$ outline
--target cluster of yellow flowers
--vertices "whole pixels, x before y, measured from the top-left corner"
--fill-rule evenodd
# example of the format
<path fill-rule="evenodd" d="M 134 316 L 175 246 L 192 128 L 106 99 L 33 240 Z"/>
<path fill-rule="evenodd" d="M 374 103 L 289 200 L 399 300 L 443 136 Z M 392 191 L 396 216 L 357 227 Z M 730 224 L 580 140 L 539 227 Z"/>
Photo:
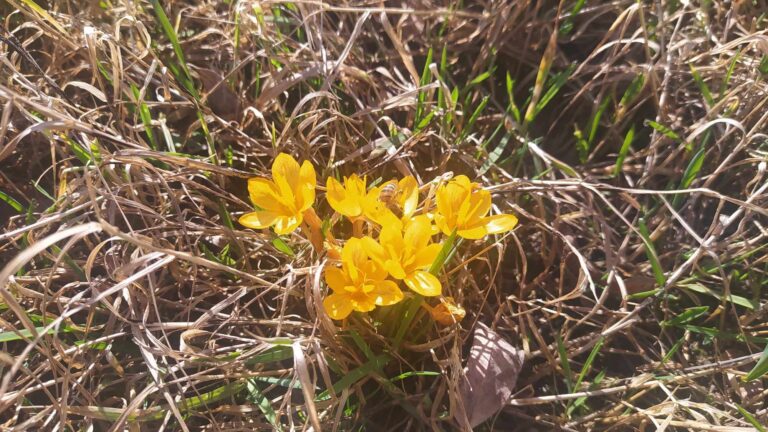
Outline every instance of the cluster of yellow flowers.
<path fill-rule="evenodd" d="M 280 153 L 272 165 L 272 180 L 257 177 L 248 180 L 249 195 L 257 210 L 243 215 L 239 220 L 242 225 L 256 229 L 273 228 L 278 235 L 289 234 L 301 225 L 317 251 L 326 253 L 335 262 L 324 269 L 325 281 L 333 292 L 324 299 L 324 308 L 332 319 L 345 319 L 353 311 L 368 312 L 376 307 L 396 304 L 405 297 L 397 281 L 402 281 L 406 287 L 425 297 L 441 296 L 442 290 L 441 281 L 429 271 L 444 245 L 434 242 L 433 237 L 441 233 L 452 238 L 480 239 L 487 235 L 510 231 L 517 223 L 517 217 L 509 214 L 488 216 L 491 206 L 491 194 L 462 175 L 447 181 L 442 179 L 420 188 L 414 177 L 410 176 L 368 188 L 365 179 L 354 174 L 344 178 L 342 183 L 331 177 L 326 182 L 326 199 L 331 208 L 352 222 L 352 236 L 340 248 L 330 229 L 323 233 L 321 220 L 313 209 L 317 184 L 315 169 L 308 160 L 300 165 L 291 155 Z M 420 193 L 426 189 L 428 197 L 420 203 Z"/>

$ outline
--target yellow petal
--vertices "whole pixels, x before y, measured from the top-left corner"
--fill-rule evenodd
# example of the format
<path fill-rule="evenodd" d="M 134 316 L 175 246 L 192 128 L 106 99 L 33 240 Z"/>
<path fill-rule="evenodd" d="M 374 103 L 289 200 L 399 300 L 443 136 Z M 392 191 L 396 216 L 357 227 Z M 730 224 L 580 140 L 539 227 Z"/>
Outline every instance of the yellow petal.
<path fill-rule="evenodd" d="M 412 290 L 424 296 L 436 296 L 441 294 L 442 287 L 439 279 L 430 273 L 425 271 L 417 271 L 404 279 L 405 284 Z"/>
<path fill-rule="evenodd" d="M 434 215 L 435 227 L 441 232 L 446 235 L 451 235 L 453 231 L 453 227 L 448 225 L 445 217 L 441 214 L 438 213 Z"/>
<path fill-rule="evenodd" d="M 353 306 L 351 300 L 347 294 L 334 293 L 331 294 L 323 300 L 323 306 L 326 312 L 332 319 L 339 320 L 346 318 L 353 310 Z"/>
<path fill-rule="evenodd" d="M 350 218 L 355 218 L 359 217 L 362 213 L 363 209 L 362 210 L 361 202 L 350 197 L 349 197 L 343 201 L 339 202 L 335 210 L 344 215 Z"/>
<path fill-rule="evenodd" d="M 331 207 L 338 212 L 338 204 L 345 199 L 346 195 L 346 190 L 339 181 L 332 177 L 329 177 L 326 182 L 326 199 Z"/>
<path fill-rule="evenodd" d="M 436 258 L 443 246 L 442 244 L 430 244 L 416 252 L 416 258 L 412 266 L 417 269 L 422 269 L 430 267 Z"/>
<path fill-rule="evenodd" d="M 394 227 L 398 230 L 402 230 L 402 221 L 386 206 L 379 202 L 375 203 L 377 204 L 368 205 L 364 215 L 377 224 L 383 227 L 388 226 Z"/>
<path fill-rule="evenodd" d="M 308 161 L 304 161 L 301 166 L 300 173 L 301 193 L 300 194 L 302 201 L 298 206 L 301 211 L 305 211 L 312 206 L 315 200 L 316 178 L 315 170 L 312 164 Z"/>
<path fill-rule="evenodd" d="M 368 312 L 375 309 L 376 303 L 376 297 L 363 293 L 359 293 L 348 296 L 351 300 L 352 308 L 357 311 L 364 312 Z"/>
<path fill-rule="evenodd" d="M 300 167 L 297 161 L 290 155 L 281 152 L 275 159 L 272 166 L 272 170 L 273 180 L 280 190 L 282 196 L 291 203 L 295 203 L 295 197 L 300 191 L 299 185 L 300 183 Z"/>
<path fill-rule="evenodd" d="M 343 292 L 345 287 L 348 283 L 347 279 L 343 271 L 336 267 L 326 267 L 324 274 L 326 283 L 333 291 L 338 292 Z"/>
<path fill-rule="evenodd" d="M 467 225 L 473 225 L 476 223 L 489 212 L 491 205 L 491 197 L 488 191 L 481 190 L 470 194 L 468 198 L 462 204 L 459 211 L 458 222 L 459 227 L 463 228 Z"/>
<path fill-rule="evenodd" d="M 488 234 L 495 234 L 509 231 L 513 229 L 518 223 L 518 219 L 516 216 L 509 214 L 502 214 L 498 215 L 494 215 L 483 219 L 487 230 Z"/>
<path fill-rule="evenodd" d="M 364 178 L 362 180 L 357 174 L 353 174 L 344 180 L 344 186 L 347 191 L 347 195 L 351 198 L 362 201 L 366 195 L 366 182 Z"/>
<path fill-rule="evenodd" d="M 386 306 L 395 304 L 401 301 L 404 296 L 402 292 L 395 282 L 391 281 L 382 281 L 375 284 L 375 289 L 368 294 L 375 297 L 375 304 L 381 306 Z"/>
<path fill-rule="evenodd" d="M 262 178 L 255 177 L 248 180 L 248 190 L 250 198 L 253 204 L 261 209 L 275 211 L 280 211 L 283 207 L 280 196 L 280 192 L 276 185 L 272 181 Z"/>
<path fill-rule="evenodd" d="M 263 229 L 269 227 L 275 223 L 278 215 L 273 212 L 267 211 L 257 211 L 245 214 L 239 218 L 239 223 L 249 228 L 258 229 Z"/>
<path fill-rule="evenodd" d="M 400 261 L 404 247 L 404 242 L 401 230 L 399 226 L 385 225 L 382 229 L 379 236 L 379 242 L 386 252 L 389 257 L 398 261 Z"/>
<path fill-rule="evenodd" d="M 350 238 L 343 247 L 342 252 L 342 261 L 346 264 L 350 264 L 357 268 L 363 267 L 368 259 L 363 240 L 359 238 Z"/>
<path fill-rule="evenodd" d="M 368 236 L 366 236 L 361 239 L 369 257 L 376 261 L 379 266 L 383 266 L 387 259 L 387 255 L 383 247 L 375 240 Z"/>
<path fill-rule="evenodd" d="M 302 214 L 291 216 L 278 216 L 275 221 L 274 225 L 274 229 L 275 233 L 279 235 L 283 235 L 288 234 L 292 232 L 300 225 L 303 220 Z"/>
<path fill-rule="evenodd" d="M 469 186 L 464 184 L 470 181 L 464 176 L 460 176 L 450 182 L 440 187 L 436 193 L 436 201 L 438 210 L 445 218 L 446 224 L 453 230 L 458 222 L 460 209 L 469 196 L 471 190 Z M 466 180 L 466 182 L 460 181 L 462 179 Z"/>
<path fill-rule="evenodd" d="M 461 229 L 457 230 L 457 235 L 466 239 L 473 240 L 480 239 L 489 234 L 486 227 L 482 222 L 484 221 L 482 219 L 478 224 Z"/>
<path fill-rule="evenodd" d="M 398 188 L 400 190 L 399 197 L 399 203 L 402 208 L 404 218 L 405 217 L 410 217 L 415 213 L 418 206 L 419 198 L 419 188 L 416 179 L 412 176 L 407 176 L 399 181 Z"/>
<path fill-rule="evenodd" d="M 399 261 L 392 259 L 388 259 L 384 265 L 384 268 L 386 268 L 390 275 L 396 279 L 400 280 L 406 278 L 406 273 Z"/>
<path fill-rule="evenodd" d="M 412 219 L 408 225 L 403 239 L 406 246 L 416 249 L 423 248 L 429 241 L 432 234 L 431 223 L 427 217 L 423 215 L 421 215 Z"/>
<path fill-rule="evenodd" d="M 458 176 L 457 176 L 452 179 L 452 183 L 453 183 L 460 186 L 464 188 L 472 188 L 474 184 L 472 183 L 466 175 L 460 175 Z"/>

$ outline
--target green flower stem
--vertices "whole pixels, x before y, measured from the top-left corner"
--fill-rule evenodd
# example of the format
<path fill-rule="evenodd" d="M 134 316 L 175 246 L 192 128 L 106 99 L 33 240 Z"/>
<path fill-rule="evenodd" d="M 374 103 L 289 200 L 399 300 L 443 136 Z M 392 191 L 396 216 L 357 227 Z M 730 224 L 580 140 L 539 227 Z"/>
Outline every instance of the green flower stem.
<path fill-rule="evenodd" d="M 404 336 L 418 312 L 424 300 L 423 296 L 416 294 L 409 302 L 406 311 L 402 318 L 401 324 L 396 333 L 394 343 L 395 350 L 399 350 L 401 344 Z M 455 230 L 447 239 L 429 270 L 433 275 L 438 276 L 446 262 L 452 257 L 455 249 L 457 236 Z"/>

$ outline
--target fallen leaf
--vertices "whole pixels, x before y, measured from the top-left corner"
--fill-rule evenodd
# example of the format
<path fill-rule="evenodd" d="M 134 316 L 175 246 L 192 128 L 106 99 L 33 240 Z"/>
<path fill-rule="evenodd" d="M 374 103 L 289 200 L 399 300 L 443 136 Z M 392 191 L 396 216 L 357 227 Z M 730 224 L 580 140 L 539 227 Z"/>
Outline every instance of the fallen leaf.
<path fill-rule="evenodd" d="M 467 366 L 464 371 L 464 376 L 459 385 L 459 393 L 460 399 L 463 403 L 463 413 L 460 408 L 454 414 L 457 421 L 466 427 L 473 428 L 492 416 L 508 403 L 523 365 L 524 359 L 524 351 L 514 347 L 492 330 L 483 324 L 479 322 L 476 328 Z"/>
<path fill-rule="evenodd" d="M 461 321 L 466 316 L 466 311 L 460 305 L 456 304 L 452 297 L 447 297 L 441 299 L 441 303 L 434 307 L 429 309 L 429 311 L 434 320 L 442 325 L 448 326 Z"/>

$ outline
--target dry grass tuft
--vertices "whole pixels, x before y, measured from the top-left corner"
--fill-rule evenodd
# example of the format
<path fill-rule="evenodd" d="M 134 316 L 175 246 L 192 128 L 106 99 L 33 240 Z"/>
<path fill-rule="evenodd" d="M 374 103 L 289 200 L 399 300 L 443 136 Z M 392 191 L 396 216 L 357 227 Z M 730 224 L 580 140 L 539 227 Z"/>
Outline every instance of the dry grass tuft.
<path fill-rule="evenodd" d="M 5 0 L 0 49 L 0 343 L 0 427 L 4 430 L 249 430 L 261 429 L 386 430 L 454 430 L 457 388 L 476 323 L 483 322 L 526 352 L 526 363 L 510 403 L 480 430 L 752 430 L 768 423 L 766 378 L 743 382 L 768 342 L 768 241 L 767 118 L 768 37 L 764 2 L 590 1 L 383 2 L 183 1 L 57 1 Z M 420 311 L 401 348 L 386 336 L 405 310 L 393 307 L 378 315 L 354 317 L 343 326 L 322 312 L 322 262 L 297 235 L 276 242 L 272 232 L 245 230 L 235 217 L 250 209 L 244 180 L 265 173 L 279 150 L 313 162 L 321 178 L 358 172 L 375 181 L 413 173 L 423 184 L 448 171 L 481 179 L 493 192 L 498 209 L 519 215 L 522 224 L 510 235 L 488 242 L 465 242 L 443 273 L 444 288 L 468 313 L 459 326 L 438 327 Z"/>

